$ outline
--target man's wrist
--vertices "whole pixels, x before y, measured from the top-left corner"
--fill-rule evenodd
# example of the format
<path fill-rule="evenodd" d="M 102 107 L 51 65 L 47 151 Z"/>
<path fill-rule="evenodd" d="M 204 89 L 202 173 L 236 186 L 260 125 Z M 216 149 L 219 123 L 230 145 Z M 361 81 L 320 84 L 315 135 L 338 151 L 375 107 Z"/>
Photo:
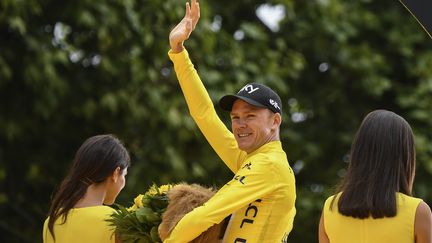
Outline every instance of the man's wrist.
<path fill-rule="evenodd" d="M 171 47 L 172 52 L 174 53 L 178 53 L 182 52 L 184 48 L 183 43 L 175 43 L 177 44 L 172 44 Z"/>

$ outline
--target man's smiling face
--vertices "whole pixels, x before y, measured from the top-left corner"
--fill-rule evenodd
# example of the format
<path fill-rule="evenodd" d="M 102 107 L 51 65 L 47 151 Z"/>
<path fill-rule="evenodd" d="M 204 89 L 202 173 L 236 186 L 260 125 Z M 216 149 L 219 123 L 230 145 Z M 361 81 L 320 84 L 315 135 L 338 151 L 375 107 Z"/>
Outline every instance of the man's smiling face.
<path fill-rule="evenodd" d="M 276 117 L 279 115 L 274 113 L 268 109 L 251 105 L 241 99 L 237 99 L 234 103 L 230 114 L 232 123 L 232 131 L 240 149 L 248 153 L 252 152 L 268 142 L 276 140 L 278 130 L 277 129 L 280 123 Z"/>

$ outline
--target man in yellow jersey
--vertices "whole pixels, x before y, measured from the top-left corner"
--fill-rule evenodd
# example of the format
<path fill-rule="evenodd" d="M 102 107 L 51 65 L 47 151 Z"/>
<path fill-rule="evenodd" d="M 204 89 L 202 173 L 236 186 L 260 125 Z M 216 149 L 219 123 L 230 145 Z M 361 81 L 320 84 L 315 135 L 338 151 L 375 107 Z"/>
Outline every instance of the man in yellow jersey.
<path fill-rule="evenodd" d="M 169 243 L 181 243 L 191 241 L 213 225 L 219 223 L 231 215 L 229 222 L 223 237 L 223 242 L 232 243 L 262 243 L 287 242 L 287 238 L 293 226 L 293 221 L 295 214 L 295 179 L 284 152 L 279 137 L 279 129 L 281 122 L 282 103 L 278 95 L 271 89 L 261 84 L 251 83 L 246 85 L 235 95 L 223 96 L 219 103 L 222 108 L 230 112 L 232 123 L 232 133 L 228 130 L 217 115 L 212 102 L 191 61 L 183 44 L 197 24 L 200 15 L 199 6 L 196 0 L 192 0 L 191 4 L 186 3 L 186 14 L 182 21 L 170 33 L 170 44 L 171 48 L 169 55 L 174 64 L 175 71 L 189 108 L 191 115 L 210 144 L 224 162 L 235 174 L 232 180 L 225 184 L 207 203 L 184 216 L 164 242 Z"/>

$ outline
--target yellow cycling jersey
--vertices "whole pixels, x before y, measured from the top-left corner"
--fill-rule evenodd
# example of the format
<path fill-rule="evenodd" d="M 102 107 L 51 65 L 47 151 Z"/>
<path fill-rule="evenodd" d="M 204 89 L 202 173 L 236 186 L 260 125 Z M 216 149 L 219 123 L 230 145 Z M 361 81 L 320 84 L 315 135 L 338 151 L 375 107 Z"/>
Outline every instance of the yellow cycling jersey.
<path fill-rule="evenodd" d="M 231 218 L 224 235 L 223 242 L 235 243 L 248 242 L 246 243 L 287 242 L 287 238 L 293 226 L 293 220 L 296 212 L 295 205 L 296 194 L 295 187 L 295 179 L 280 141 L 274 141 L 266 144 L 249 154 L 239 149 L 233 134 L 229 131 L 217 115 L 212 102 L 191 61 L 186 50 L 176 54 L 170 51 L 169 55 L 173 63 L 182 90 L 186 99 L 191 115 L 210 144 L 224 162 L 235 174 L 232 180 L 227 183 L 206 203 L 184 216 L 164 243 L 181 243 L 191 241 L 213 225 L 219 223 L 231 214 Z"/>
<path fill-rule="evenodd" d="M 401 193 L 397 193 L 397 214 L 393 217 L 387 217 L 375 219 L 371 217 L 366 219 L 360 219 L 342 215 L 338 211 L 338 207 L 339 193 L 334 201 L 332 209 L 330 209 L 331 202 L 333 201 L 334 196 L 329 197 L 325 202 L 323 211 L 324 217 L 324 225 L 325 231 L 331 243 L 344 243 L 348 242 L 353 243 L 414 243 L 414 226 L 416 210 L 421 201 L 421 199 L 408 196 Z"/>

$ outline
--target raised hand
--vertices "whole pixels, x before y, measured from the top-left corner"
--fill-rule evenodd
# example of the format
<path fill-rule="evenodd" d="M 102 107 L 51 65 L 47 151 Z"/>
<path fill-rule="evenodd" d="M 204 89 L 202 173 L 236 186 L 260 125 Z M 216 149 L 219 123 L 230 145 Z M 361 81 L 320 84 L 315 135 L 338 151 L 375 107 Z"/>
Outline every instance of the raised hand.
<path fill-rule="evenodd" d="M 180 22 L 171 32 L 169 36 L 169 40 L 172 51 L 175 53 L 181 52 L 183 49 L 183 42 L 188 39 L 190 35 L 195 28 L 198 21 L 200 17 L 200 11 L 199 4 L 196 0 L 192 0 L 190 5 L 188 1 L 186 4 L 186 12 L 184 18 Z"/>

